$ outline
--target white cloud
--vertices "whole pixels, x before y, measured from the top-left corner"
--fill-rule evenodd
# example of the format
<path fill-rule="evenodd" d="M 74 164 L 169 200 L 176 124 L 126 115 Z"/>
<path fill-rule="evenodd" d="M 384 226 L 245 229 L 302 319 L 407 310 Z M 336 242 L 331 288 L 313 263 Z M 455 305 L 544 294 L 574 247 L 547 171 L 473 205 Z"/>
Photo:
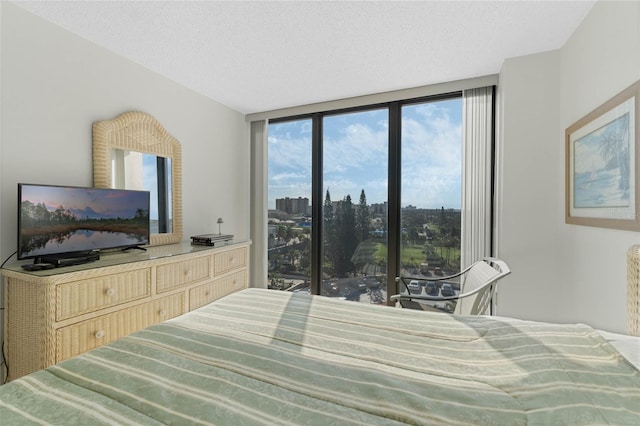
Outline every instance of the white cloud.
<path fill-rule="evenodd" d="M 402 144 L 402 204 L 428 208 L 460 208 L 461 162 L 461 144 L 460 101 L 435 102 L 405 107 L 403 111 Z M 326 117 L 323 125 L 324 133 L 323 148 L 324 185 L 323 196 L 328 187 L 332 200 L 337 202 L 349 194 L 355 203 L 364 188 L 369 204 L 383 202 L 387 200 L 388 124 L 386 109 Z M 292 125 L 283 132 L 281 127 L 269 135 L 269 201 L 275 205 L 275 198 L 305 196 L 310 193 L 311 179 L 311 148 L 309 122 L 304 123 L 298 130 Z M 309 189 L 306 193 L 297 193 L 303 189 Z"/>

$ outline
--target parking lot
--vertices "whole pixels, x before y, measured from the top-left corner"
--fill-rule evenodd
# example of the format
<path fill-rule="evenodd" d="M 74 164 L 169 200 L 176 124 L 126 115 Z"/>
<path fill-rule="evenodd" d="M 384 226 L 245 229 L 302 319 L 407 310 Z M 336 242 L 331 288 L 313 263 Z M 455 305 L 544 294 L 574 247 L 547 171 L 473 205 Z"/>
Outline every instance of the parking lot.
<path fill-rule="evenodd" d="M 426 276 L 424 279 L 416 280 L 405 280 L 406 288 L 401 282 L 399 285 L 399 290 L 401 294 L 409 294 L 419 296 L 442 297 L 449 297 L 459 295 L 459 282 L 445 282 L 429 280 Z M 456 304 L 456 300 L 440 301 L 429 301 L 421 300 L 420 303 L 440 311 L 453 312 Z"/>
<path fill-rule="evenodd" d="M 358 276 L 360 277 L 338 278 L 324 281 L 322 287 L 322 295 L 332 297 L 363 303 L 381 304 L 385 304 L 387 296 L 386 285 L 384 286 L 380 283 L 386 278 L 383 276 Z M 408 281 L 407 283 L 410 288 L 411 295 L 438 296 L 453 296 L 459 294 L 459 283 L 455 282 L 440 282 L 431 280 L 424 276 L 424 280 Z M 455 301 L 443 301 L 439 302 L 425 302 L 434 308 L 450 312 L 455 308 Z M 301 292 L 311 292 L 308 283 L 303 285 L 298 285 L 294 291 Z M 401 284 L 399 284 L 399 292 L 407 295 L 407 289 Z"/>

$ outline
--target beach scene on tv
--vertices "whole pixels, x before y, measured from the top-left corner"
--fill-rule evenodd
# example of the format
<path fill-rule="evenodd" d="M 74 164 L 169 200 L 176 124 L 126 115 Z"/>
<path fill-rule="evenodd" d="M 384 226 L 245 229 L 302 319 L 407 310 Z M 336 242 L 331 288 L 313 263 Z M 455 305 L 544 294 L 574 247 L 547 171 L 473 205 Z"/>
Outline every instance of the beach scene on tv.
<path fill-rule="evenodd" d="M 38 256 L 122 247 L 132 247 L 149 244 L 149 192 L 92 188 L 64 187 L 37 185 L 21 185 L 21 191 L 19 215 L 19 258 L 29 258 Z"/>

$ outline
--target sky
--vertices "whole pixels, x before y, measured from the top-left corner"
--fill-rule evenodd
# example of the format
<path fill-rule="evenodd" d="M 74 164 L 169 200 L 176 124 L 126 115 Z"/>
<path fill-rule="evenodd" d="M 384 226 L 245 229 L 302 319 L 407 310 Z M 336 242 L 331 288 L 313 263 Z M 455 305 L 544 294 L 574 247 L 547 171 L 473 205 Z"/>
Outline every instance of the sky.
<path fill-rule="evenodd" d="M 148 193 L 139 191 L 125 191 L 106 189 L 32 185 L 23 185 L 21 192 L 21 201 L 28 200 L 35 204 L 44 203 L 49 211 L 53 211 L 61 205 L 65 210 L 70 210 L 73 214 L 80 218 L 88 217 L 93 218 L 129 218 L 134 216 L 137 208 L 147 208 Z"/>
<path fill-rule="evenodd" d="M 458 99 L 403 106 L 402 115 L 402 207 L 410 205 L 420 208 L 446 208 L 461 209 L 461 130 L 462 102 Z M 350 195 L 353 202 L 358 204 L 361 192 L 364 188 L 368 204 L 383 203 L 387 198 L 388 130 L 388 116 L 385 108 L 362 112 L 325 116 L 323 123 L 323 196 L 329 190 L 332 201 L 339 201 Z M 311 119 L 290 122 L 270 124 L 268 139 L 268 209 L 275 209 L 275 198 L 311 197 Z"/>

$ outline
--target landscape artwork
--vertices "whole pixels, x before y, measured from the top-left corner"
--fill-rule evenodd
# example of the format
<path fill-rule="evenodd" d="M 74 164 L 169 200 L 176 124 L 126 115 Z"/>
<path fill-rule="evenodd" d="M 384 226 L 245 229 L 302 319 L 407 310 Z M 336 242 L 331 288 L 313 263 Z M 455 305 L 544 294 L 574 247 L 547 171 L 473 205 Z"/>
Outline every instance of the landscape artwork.
<path fill-rule="evenodd" d="M 630 174 L 631 166 L 629 128 L 629 112 L 621 116 L 575 141 L 574 152 L 574 208 L 597 208 L 628 207 L 630 203 Z"/>
<path fill-rule="evenodd" d="M 638 165 L 640 158 L 638 139 L 640 116 L 640 81 L 638 81 L 565 129 L 565 222 L 570 224 L 628 230 L 640 231 L 640 212 L 638 208 L 640 197 L 640 186 L 638 182 Z"/>

